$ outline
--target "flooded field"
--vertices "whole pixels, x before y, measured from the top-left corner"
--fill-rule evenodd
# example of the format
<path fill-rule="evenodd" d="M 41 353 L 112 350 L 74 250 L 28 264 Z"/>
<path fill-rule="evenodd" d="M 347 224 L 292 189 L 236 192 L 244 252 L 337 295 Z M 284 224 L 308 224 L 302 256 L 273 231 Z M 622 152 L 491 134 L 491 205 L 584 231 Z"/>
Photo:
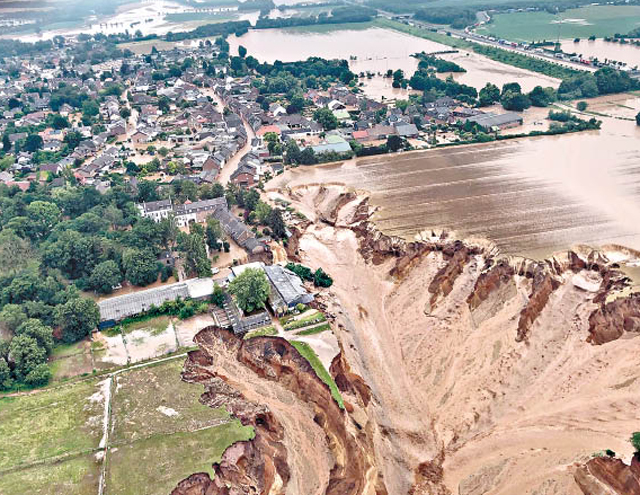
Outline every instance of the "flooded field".
<path fill-rule="evenodd" d="M 268 184 L 269 188 L 290 185 L 337 183 L 368 191 L 375 206 L 379 207 L 376 217 L 377 225 L 387 233 L 411 238 L 422 232 L 442 228 L 454 231 L 460 237 L 490 238 L 505 253 L 541 257 L 579 243 L 598 245 L 613 243 L 640 249 L 640 130 L 634 122 L 606 118 L 601 131 L 551 137 L 526 138 L 496 143 L 433 150 L 408 154 L 362 159 L 341 164 L 291 170 Z M 640 107 L 640 99 L 627 97 L 623 103 L 607 104 L 601 101 L 600 112 L 607 106 L 626 117 Z"/>
<path fill-rule="evenodd" d="M 417 68 L 418 61 L 410 55 L 424 51 L 428 53 L 452 50 L 447 46 L 420 38 L 393 31 L 377 28 L 368 28 L 361 30 L 339 30 L 328 32 L 316 32 L 304 30 L 253 30 L 239 38 L 233 36 L 229 38 L 232 53 L 236 53 L 239 45 L 245 46 L 249 53 L 260 60 L 272 63 L 277 59 L 284 62 L 302 60 L 312 56 L 349 59 L 351 68 L 355 73 L 365 72 L 384 73 L 388 70 L 402 69 L 410 77 Z M 558 87 L 559 80 L 496 62 L 476 54 L 465 52 L 440 55 L 445 59 L 454 61 L 466 69 L 467 73 L 453 75 L 460 82 L 480 88 L 489 82 L 499 85 L 509 82 L 518 81 L 527 92 L 537 85 Z M 370 82 L 374 96 L 397 97 L 397 92 L 381 82 Z"/>
<path fill-rule="evenodd" d="M 606 59 L 627 63 L 629 67 L 633 67 L 640 66 L 640 47 L 629 44 L 624 44 L 607 42 L 602 39 L 598 39 L 591 41 L 584 39 L 576 43 L 572 40 L 561 40 L 561 46 L 562 50 L 568 53 L 576 53 L 582 55 L 584 58 L 595 57 L 602 61 Z"/>

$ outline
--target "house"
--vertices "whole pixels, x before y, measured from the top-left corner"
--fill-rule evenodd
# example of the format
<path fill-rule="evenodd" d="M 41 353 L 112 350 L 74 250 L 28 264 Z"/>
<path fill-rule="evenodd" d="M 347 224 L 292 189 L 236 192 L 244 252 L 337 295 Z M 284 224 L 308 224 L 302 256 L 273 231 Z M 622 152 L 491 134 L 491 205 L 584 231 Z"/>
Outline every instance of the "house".
<path fill-rule="evenodd" d="M 415 124 L 400 124 L 395 126 L 395 129 L 398 136 L 405 138 L 415 138 L 419 136 L 419 131 Z"/>
<path fill-rule="evenodd" d="M 523 124 L 523 118 L 520 114 L 512 112 L 508 112 L 503 114 L 486 113 L 473 116 L 466 119 L 467 122 L 475 123 L 487 129 L 505 129 L 515 127 Z"/>
<path fill-rule="evenodd" d="M 131 141 L 136 144 L 148 143 L 152 140 L 150 135 L 146 132 L 141 130 L 137 130 L 131 137 Z"/>
<path fill-rule="evenodd" d="M 271 288 L 269 299 L 269 304 L 276 315 L 281 315 L 294 308 L 299 304 L 308 304 L 314 300 L 313 295 L 309 294 L 305 288 L 301 279 L 294 273 L 284 267 L 277 265 L 264 266 L 263 269 L 269 281 Z"/>

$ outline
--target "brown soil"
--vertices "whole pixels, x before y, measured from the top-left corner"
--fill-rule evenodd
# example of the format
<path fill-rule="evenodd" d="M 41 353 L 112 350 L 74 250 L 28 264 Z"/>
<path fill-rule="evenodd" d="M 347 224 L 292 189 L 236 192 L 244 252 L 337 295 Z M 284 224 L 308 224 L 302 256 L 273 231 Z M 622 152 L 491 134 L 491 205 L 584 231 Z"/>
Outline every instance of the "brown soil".
<path fill-rule="evenodd" d="M 626 278 L 604 254 L 587 249 L 556 255 L 544 261 L 499 256 L 489 244 L 460 242 L 440 232 L 423 241 L 411 242 L 381 234 L 369 220 L 372 211 L 365 198 L 336 186 L 311 186 L 287 192 L 298 211 L 317 211 L 312 223 L 296 233 L 291 254 L 310 267 L 321 266 L 334 276 L 335 284 L 319 302 L 335 323 L 335 332 L 343 351 L 330 368 L 347 401 L 346 413 L 340 412 L 292 351 L 280 339 L 260 338 L 243 345 L 218 332 L 206 331 L 197 336 L 202 350 L 188 359 L 185 379 L 204 382 L 209 391 L 204 400 L 213 406 L 224 404 L 245 423 L 256 426 L 256 440 L 234 448 L 216 469 L 217 479 L 226 480 L 237 491 L 209 491 L 205 493 L 274 493 L 504 494 L 582 494 L 574 476 L 594 452 L 609 448 L 630 457 L 629 433 L 637 429 L 637 410 L 640 387 L 640 339 L 635 339 L 637 310 L 635 296 L 619 297 L 614 307 L 605 304 L 608 294 L 625 286 Z M 255 492 L 242 491 L 244 486 L 255 486 Z M 338 479 L 342 492 L 332 490 Z M 202 493 L 184 490 L 175 493 Z"/>

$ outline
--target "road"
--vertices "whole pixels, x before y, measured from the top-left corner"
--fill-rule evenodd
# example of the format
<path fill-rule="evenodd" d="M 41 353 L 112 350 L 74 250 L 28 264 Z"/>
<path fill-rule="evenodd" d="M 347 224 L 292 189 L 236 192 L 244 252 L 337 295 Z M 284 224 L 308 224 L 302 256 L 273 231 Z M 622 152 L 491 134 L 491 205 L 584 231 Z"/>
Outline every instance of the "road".
<path fill-rule="evenodd" d="M 465 30 L 449 29 L 443 29 L 442 26 L 421 21 L 411 18 L 411 25 L 419 28 L 433 30 L 439 34 L 450 35 L 454 37 L 484 45 L 491 46 L 505 50 L 515 52 L 527 56 L 540 59 L 554 63 L 558 65 L 573 69 L 594 72 L 597 68 L 579 63 L 558 59 L 553 56 L 544 53 L 534 52 L 518 47 L 507 46 L 496 41 L 492 41 L 474 33 L 467 28 Z M 388 19 L 398 22 L 395 14 L 380 9 L 376 9 L 379 15 Z M 477 13 L 483 17 L 485 23 L 489 19 L 485 11 Z M 345 2 L 358 7 L 362 5 L 351 1 Z"/>

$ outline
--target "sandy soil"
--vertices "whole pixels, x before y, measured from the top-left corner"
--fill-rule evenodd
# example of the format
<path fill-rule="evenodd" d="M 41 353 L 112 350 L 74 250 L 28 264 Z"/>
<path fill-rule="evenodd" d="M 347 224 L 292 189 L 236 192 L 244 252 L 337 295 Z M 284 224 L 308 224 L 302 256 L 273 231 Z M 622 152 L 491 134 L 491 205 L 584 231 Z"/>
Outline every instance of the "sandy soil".
<path fill-rule="evenodd" d="M 520 279 L 472 312 L 465 302 L 485 262 L 481 255 L 471 260 L 447 297 L 431 308 L 426 287 L 443 262 L 440 254 L 429 254 L 408 272 L 401 283 L 388 277 L 389 265 L 371 266 L 358 255 L 355 234 L 349 229 L 316 224 L 301 237 L 300 248 L 304 264 L 323 267 L 337 275 L 332 289 L 335 299 L 329 310 L 337 317 L 337 337 L 353 370 L 364 378 L 373 391 L 372 413 L 379 428 L 376 438 L 376 452 L 390 493 L 406 494 L 413 480 L 413 469 L 421 462 L 433 459 L 439 449 L 444 449 L 444 482 L 451 492 L 462 495 L 527 493 L 569 495 L 580 493 L 573 481 L 572 465 L 607 447 L 628 459 L 632 449 L 627 439 L 638 423 L 640 339 L 623 339 L 598 347 L 586 343 L 587 318 L 593 307 L 593 293 L 577 288 L 567 275 L 532 328 L 528 343 L 515 341 L 518 315 L 529 295 L 529 281 Z M 294 205 L 302 210 L 313 203 L 312 194 L 300 194 L 305 205 Z"/>
<path fill-rule="evenodd" d="M 122 335 L 108 336 L 101 332 L 99 332 L 92 335 L 94 340 L 102 345 L 102 350 L 94 351 L 93 353 L 96 368 L 112 367 L 114 365 L 126 365 L 128 361 L 127 350 L 123 340 Z"/>
<path fill-rule="evenodd" d="M 208 326 L 211 326 L 215 324 L 213 317 L 209 314 L 202 314 L 189 319 L 176 321 L 174 326 L 180 346 L 184 346 L 185 347 L 194 345 L 193 338 L 199 331 Z"/>
<path fill-rule="evenodd" d="M 178 349 L 176 334 L 173 323 L 170 323 L 166 330 L 157 334 L 152 333 L 145 329 L 134 330 L 126 334 L 125 338 L 128 355 L 131 363 L 138 362 L 172 352 Z"/>

